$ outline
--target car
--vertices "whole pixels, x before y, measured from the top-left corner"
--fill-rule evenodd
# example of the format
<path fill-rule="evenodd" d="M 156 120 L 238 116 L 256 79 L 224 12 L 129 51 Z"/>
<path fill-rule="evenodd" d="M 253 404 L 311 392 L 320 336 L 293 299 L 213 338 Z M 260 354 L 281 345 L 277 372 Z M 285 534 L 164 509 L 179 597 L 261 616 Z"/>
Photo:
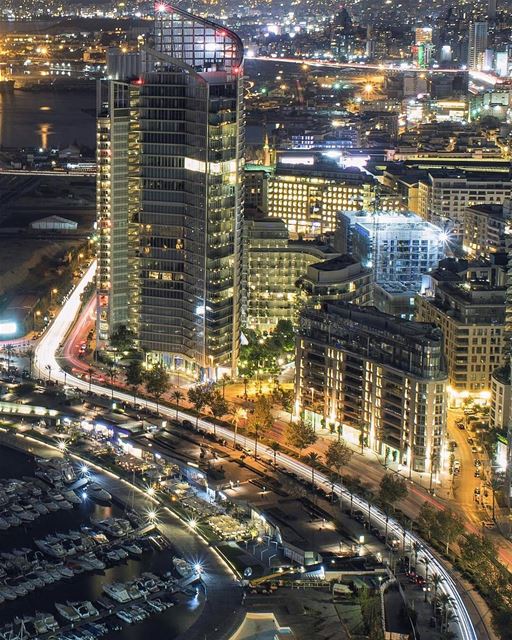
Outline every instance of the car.
<path fill-rule="evenodd" d="M 463 422 L 457 422 L 456 424 L 459 429 L 461 430 L 465 430 L 465 426 Z"/>
<path fill-rule="evenodd" d="M 482 521 L 482 527 L 489 529 L 493 529 L 495 525 L 494 522 L 490 521 Z"/>
<path fill-rule="evenodd" d="M 474 494 L 476 495 L 480 495 L 480 492 L 481 494 L 480 488 L 476 487 L 474 490 Z"/>
<path fill-rule="evenodd" d="M 453 471 L 453 475 L 459 475 L 460 471 L 460 468 L 454 468 Z"/>
<path fill-rule="evenodd" d="M 481 460 L 477 459 L 476 460 L 475 458 L 474 463 L 476 467 L 480 467 L 482 463 L 481 464 Z"/>
<path fill-rule="evenodd" d="M 481 474 L 479 469 L 476 469 L 474 473 L 474 477 L 476 478 L 480 478 Z"/>
<path fill-rule="evenodd" d="M 473 438 L 469 437 L 468 437 L 467 441 L 469 445 L 473 445 L 474 443 Z"/>
<path fill-rule="evenodd" d="M 472 446 L 471 450 L 473 454 L 479 453 L 478 452 L 478 451 L 476 447 L 477 446 Z"/>

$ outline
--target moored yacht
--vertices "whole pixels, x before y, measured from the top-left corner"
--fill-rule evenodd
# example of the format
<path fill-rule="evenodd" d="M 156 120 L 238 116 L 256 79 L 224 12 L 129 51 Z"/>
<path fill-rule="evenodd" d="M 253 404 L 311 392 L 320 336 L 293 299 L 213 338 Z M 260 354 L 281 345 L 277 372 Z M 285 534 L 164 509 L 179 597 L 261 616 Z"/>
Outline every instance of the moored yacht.
<path fill-rule="evenodd" d="M 125 603 L 131 601 L 131 598 L 124 584 L 122 583 L 110 583 L 102 586 L 103 591 L 113 599 L 120 603 Z"/>

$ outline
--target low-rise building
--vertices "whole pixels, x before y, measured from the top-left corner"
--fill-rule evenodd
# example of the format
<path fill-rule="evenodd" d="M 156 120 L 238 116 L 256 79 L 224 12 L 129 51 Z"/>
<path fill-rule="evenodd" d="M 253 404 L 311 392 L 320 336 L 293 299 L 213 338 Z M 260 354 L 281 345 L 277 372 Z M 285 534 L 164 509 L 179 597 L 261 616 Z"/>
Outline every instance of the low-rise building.
<path fill-rule="evenodd" d="M 442 332 L 430 323 L 421 323 L 399 319 L 369 307 L 362 307 L 345 303 L 324 303 L 321 309 L 307 308 L 302 311 L 296 343 L 296 397 L 297 411 L 304 411 L 316 427 L 339 429 L 346 440 L 375 451 L 418 472 L 437 472 L 442 462 L 442 442 L 445 430 L 447 377 L 444 362 Z"/>
<path fill-rule="evenodd" d="M 296 322 L 299 291 L 298 282 L 306 273 L 309 265 L 331 258 L 338 255 L 329 245 L 321 241 L 291 241 L 287 227 L 283 220 L 265 217 L 260 219 L 246 219 L 244 223 L 244 246 L 242 270 L 242 281 L 243 319 L 248 327 L 261 331 L 271 331 L 281 319 Z"/>
<path fill-rule="evenodd" d="M 423 292 L 416 296 L 416 317 L 418 321 L 435 323 L 444 333 L 449 384 L 455 397 L 462 392 L 476 393 L 490 390 L 491 373 L 505 363 L 505 270 L 501 254 L 496 254 L 491 261 L 470 262 L 463 260 L 448 260 L 442 262 L 440 268 L 425 277 Z"/>
<path fill-rule="evenodd" d="M 310 305 L 318 305 L 322 302 L 333 301 L 340 301 L 353 303 L 359 305 L 370 305 L 372 292 L 372 277 L 371 270 L 365 268 L 350 255 L 341 255 L 336 257 L 309 265 L 305 274 L 299 281 L 299 286 L 301 290 L 301 299 Z"/>
<path fill-rule="evenodd" d="M 464 231 L 464 219 L 466 208 L 480 204 L 489 203 L 502 204 L 505 199 L 510 197 L 512 185 L 510 172 L 506 173 L 468 172 L 457 170 L 447 170 L 436 169 L 428 171 L 428 178 L 420 181 L 418 193 L 418 211 L 422 218 L 441 226 L 451 233 L 453 240 L 462 244 Z"/>
<path fill-rule="evenodd" d="M 468 255 L 476 257 L 484 257 L 492 253 L 500 252 L 505 250 L 505 228 L 507 220 L 510 215 L 510 200 L 506 200 L 504 204 L 496 204 L 492 203 L 477 205 L 467 208 L 464 215 L 463 249 Z"/>

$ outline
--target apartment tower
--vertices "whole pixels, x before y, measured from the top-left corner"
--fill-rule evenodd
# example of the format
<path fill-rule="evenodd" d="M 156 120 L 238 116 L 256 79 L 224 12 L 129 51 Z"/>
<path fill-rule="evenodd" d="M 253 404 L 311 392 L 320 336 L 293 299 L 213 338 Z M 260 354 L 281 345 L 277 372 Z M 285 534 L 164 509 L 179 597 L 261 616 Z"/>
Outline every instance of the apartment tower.
<path fill-rule="evenodd" d="M 240 296 L 243 150 L 244 146 L 243 87 L 243 46 L 238 36 L 227 29 L 166 4 L 157 6 L 153 42 L 139 54 L 138 75 L 120 78 L 115 69 L 108 71 L 111 79 L 102 82 L 98 95 L 98 219 L 99 245 L 97 286 L 99 343 L 106 342 L 118 326 L 126 325 L 133 331 L 148 360 L 208 377 L 219 376 L 219 369 L 235 370 L 240 345 Z"/>

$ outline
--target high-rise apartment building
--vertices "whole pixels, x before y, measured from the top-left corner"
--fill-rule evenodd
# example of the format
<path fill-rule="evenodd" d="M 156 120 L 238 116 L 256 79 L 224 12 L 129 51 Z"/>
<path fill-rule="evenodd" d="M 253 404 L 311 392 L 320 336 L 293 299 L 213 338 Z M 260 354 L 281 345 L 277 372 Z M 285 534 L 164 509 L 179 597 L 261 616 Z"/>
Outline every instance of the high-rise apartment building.
<path fill-rule="evenodd" d="M 357 445 L 363 445 L 415 471 L 437 473 L 442 463 L 442 448 L 446 419 L 446 374 L 444 366 L 442 333 L 433 325 L 397 319 L 370 307 L 361 307 L 347 303 L 325 303 L 321 309 L 306 308 L 302 313 L 299 332 L 296 341 L 296 400 L 298 410 L 306 412 L 317 428 L 339 429 L 345 439 Z"/>
<path fill-rule="evenodd" d="M 149 359 L 211 377 L 219 367 L 235 369 L 239 350 L 241 301 L 240 296 L 243 155 L 244 141 L 243 90 L 243 46 L 237 35 L 227 29 L 166 4 L 157 5 L 153 43 L 141 56 L 141 74 L 103 82 L 98 98 L 98 228 L 100 237 L 98 278 L 98 337 L 101 345 L 121 323 L 130 327 Z"/>
<path fill-rule="evenodd" d="M 471 70 L 482 70 L 485 66 L 485 53 L 487 48 L 488 38 L 488 22 L 472 22 L 469 27 L 468 60 L 468 68 Z"/>

